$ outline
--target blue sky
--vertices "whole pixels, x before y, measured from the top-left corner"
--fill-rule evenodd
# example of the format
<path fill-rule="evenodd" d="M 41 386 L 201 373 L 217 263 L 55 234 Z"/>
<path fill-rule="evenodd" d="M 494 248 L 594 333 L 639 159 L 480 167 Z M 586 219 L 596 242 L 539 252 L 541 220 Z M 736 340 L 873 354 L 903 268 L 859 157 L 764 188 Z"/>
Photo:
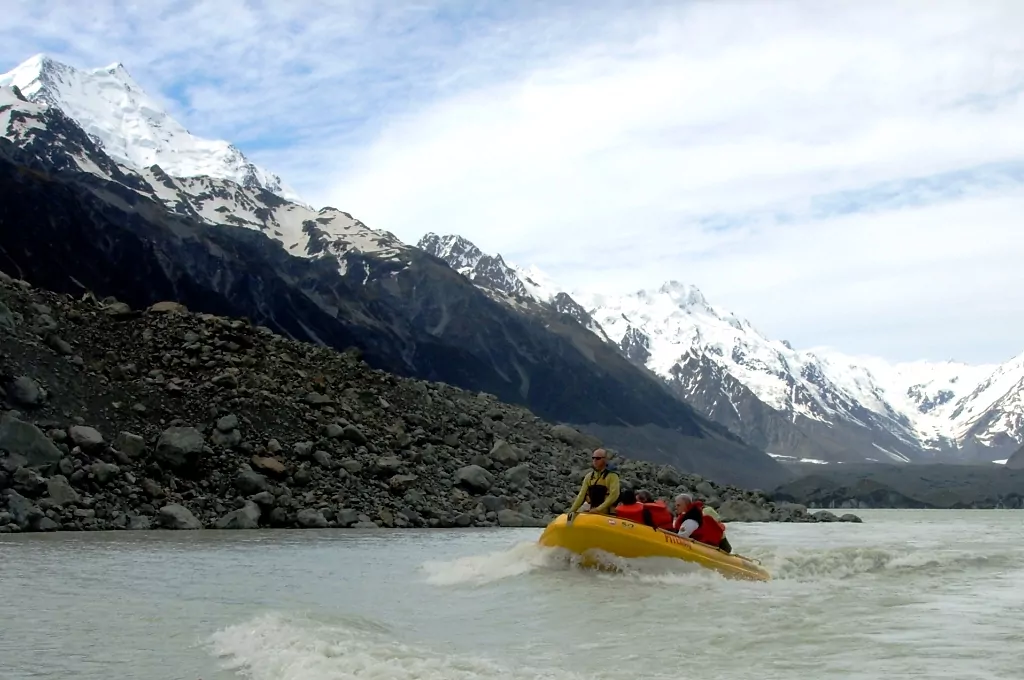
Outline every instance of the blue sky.
<path fill-rule="evenodd" d="M 1002 361 L 1024 350 L 1024 228 L 1024 47 L 1024 2 L 651 2 L 495 0 L 491 2 L 241 1 L 143 2 L 7 1 L 0 33 L 0 72 L 41 51 L 82 68 L 122 61 L 135 79 L 198 136 L 229 139 L 316 205 L 331 204 L 413 243 L 425 232 L 459 233 L 521 265 L 533 264 L 567 285 L 613 292 L 655 287 L 668 278 L 697 284 L 710 301 L 746 317 L 766 334 L 803 347 L 824 346 L 896 360 Z"/>

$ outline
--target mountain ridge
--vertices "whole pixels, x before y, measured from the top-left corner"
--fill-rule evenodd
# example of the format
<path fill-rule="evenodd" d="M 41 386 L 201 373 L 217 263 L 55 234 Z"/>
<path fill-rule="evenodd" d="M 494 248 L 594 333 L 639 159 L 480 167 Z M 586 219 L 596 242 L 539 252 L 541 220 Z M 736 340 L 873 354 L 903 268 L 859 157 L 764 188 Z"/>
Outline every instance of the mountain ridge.
<path fill-rule="evenodd" d="M 471 284 L 438 259 L 329 206 L 317 211 L 284 199 L 261 186 L 245 187 L 225 178 L 172 176 L 157 164 L 143 168 L 118 163 L 60 107 L 28 101 L 10 88 L 0 88 L 0 268 L 47 289 L 79 295 L 87 290 L 114 296 L 138 309 L 163 299 L 175 299 L 200 312 L 246 317 L 290 337 L 340 348 L 357 346 L 370 364 L 398 375 L 418 377 L 494 394 L 508 403 L 524 404 L 539 415 L 578 426 L 599 424 L 624 454 L 643 457 L 628 433 L 638 424 L 659 428 L 658 457 L 668 463 L 686 458 L 693 472 L 732 483 L 765 487 L 790 476 L 778 463 L 672 396 L 660 381 L 629 362 L 575 321 L 572 305 L 537 308 L 530 314 L 515 313 Z"/>
<path fill-rule="evenodd" d="M 680 397 L 753 444 L 782 459 L 829 462 L 954 460 L 986 463 L 1005 458 L 1024 441 L 1024 353 L 1002 364 L 973 366 L 954 362 L 909 362 L 892 364 L 876 358 L 857 358 L 827 349 L 795 350 L 788 341 L 767 339 L 749 321 L 709 303 L 697 286 L 669 280 L 659 287 L 616 296 L 563 289 L 534 267 L 527 268 L 487 254 L 462 236 L 428 233 L 417 245 L 453 259 L 453 267 L 480 287 L 521 291 L 520 296 L 548 305 L 557 294 L 573 300 L 591 321 L 594 332 L 616 346 L 628 359 L 660 376 Z M 460 259 L 452 257 L 452 243 L 459 243 Z"/>

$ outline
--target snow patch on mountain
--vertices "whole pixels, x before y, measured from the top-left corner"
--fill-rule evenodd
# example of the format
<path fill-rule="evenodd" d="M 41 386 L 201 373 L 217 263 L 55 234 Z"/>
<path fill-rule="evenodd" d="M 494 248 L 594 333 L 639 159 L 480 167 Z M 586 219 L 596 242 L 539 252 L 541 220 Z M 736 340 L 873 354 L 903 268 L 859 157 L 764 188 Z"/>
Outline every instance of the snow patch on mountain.
<path fill-rule="evenodd" d="M 510 263 L 510 267 L 522 282 L 528 294 L 535 299 L 544 302 L 551 302 L 560 293 L 572 294 L 561 287 L 545 273 L 535 266 L 523 267 Z"/>
<path fill-rule="evenodd" d="M 41 104 L 58 107 L 101 144 L 108 155 L 120 163 L 142 169 L 158 164 L 166 173 L 176 177 L 206 176 L 233 181 L 246 188 L 262 188 L 293 202 L 302 203 L 301 198 L 276 175 L 250 162 L 240 150 L 226 141 L 205 139 L 194 136 L 167 113 L 158 101 L 146 94 L 121 64 L 81 71 L 39 53 L 0 77 L 0 85 L 16 85 L 28 100 Z"/>
<path fill-rule="evenodd" d="M 889 363 L 877 357 L 846 355 L 826 349 L 816 349 L 811 352 L 825 368 L 830 377 L 852 393 L 862 404 L 876 412 L 888 407 L 905 416 L 914 434 L 925 449 L 939 449 L 945 443 L 961 440 L 966 433 L 956 414 L 979 384 L 1001 367 L 997 364 L 971 365 L 954 361 Z"/>
<path fill-rule="evenodd" d="M 42 118 L 45 107 L 28 101 L 19 95 L 18 90 L 13 87 L 0 85 L 0 134 L 14 140 L 22 139 L 28 131 L 34 129 L 41 129 L 45 127 Z"/>
<path fill-rule="evenodd" d="M 329 207 L 315 211 L 301 204 L 282 200 L 266 191 L 243 187 L 232 181 L 203 177 L 174 178 L 155 166 L 140 172 L 152 189 L 153 196 L 175 211 L 215 225 L 226 224 L 259 230 L 280 243 L 290 254 L 308 257 L 343 254 L 356 251 L 383 259 L 394 259 L 411 249 L 390 232 L 373 230 L 348 213 Z"/>
<path fill-rule="evenodd" d="M 970 394 L 958 402 L 950 417 L 955 424 L 955 434 L 959 440 L 973 434 L 982 443 L 990 443 L 999 438 L 1010 438 L 1020 443 L 1019 433 L 1024 429 L 1024 353 L 997 368 L 976 386 Z"/>
<path fill-rule="evenodd" d="M 915 451 L 925 458 L 977 444 L 984 446 L 1007 445 L 1024 439 L 1024 355 L 1004 365 L 970 365 L 954 361 L 891 363 L 872 357 L 853 357 L 824 347 L 797 351 L 788 342 L 766 338 L 747 320 L 709 303 L 698 287 L 673 280 L 656 289 L 613 295 L 566 289 L 535 267 L 525 267 L 489 256 L 461 236 L 428 234 L 418 246 L 440 257 L 483 288 L 495 288 L 548 305 L 560 296 L 569 296 L 593 320 L 592 329 L 627 355 L 671 383 L 688 399 L 716 388 L 722 393 L 710 396 L 710 409 L 725 405 L 738 415 L 742 409 L 733 402 L 735 390 L 722 383 L 727 377 L 743 386 L 761 402 L 799 425 L 800 417 L 829 428 L 846 423 L 876 439 L 868 448 L 879 456 L 864 459 L 908 462 Z M 779 453 L 779 459 L 821 460 Z M 710 371 L 709 375 L 694 375 L 694 371 Z"/>
<path fill-rule="evenodd" d="M 484 253 L 473 243 L 459 235 L 439 235 L 429 231 L 417 242 L 418 248 L 444 261 L 453 269 L 471 281 L 493 298 L 524 312 L 535 312 L 538 305 L 562 314 L 568 314 L 602 340 L 611 344 L 615 344 L 600 326 L 573 297 L 557 286 L 542 272 L 536 268 L 524 269 L 506 262 L 500 254 L 492 256 Z"/>

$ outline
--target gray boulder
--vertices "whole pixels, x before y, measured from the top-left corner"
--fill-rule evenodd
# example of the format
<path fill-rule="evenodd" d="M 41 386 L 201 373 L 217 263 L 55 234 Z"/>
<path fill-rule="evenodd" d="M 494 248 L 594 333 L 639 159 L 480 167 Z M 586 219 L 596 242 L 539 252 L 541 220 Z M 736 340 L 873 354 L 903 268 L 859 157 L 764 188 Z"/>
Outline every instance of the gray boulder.
<path fill-rule="evenodd" d="M 160 525 L 165 528 L 175 530 L 193 530 L 202 529 L 202 525 L 196 517 L 186 508 L 179 504 L 173 503 L 161 507 L 159 511 L 158 518 Z"/>
<path fill-rule="evenodd" d="M 661 467 L 656 478 L 658 482 L 670 486 L 679 486 L 682 478 L 679 472 L 672 465 L 666 465 Z"/>
<path fill-rule="evenodd" d="M 356 510 L 348 508 L 343 508 L 337 512 L 337 522 L 340 526 L 347 527 L 357 524 L 359 521 L 359 514 Z"/>
<path fill-rule="evenodd" d="M 100 432 L 94 428 L 80 425 L 70 427 L 68 433 L 72 441 L 75 445 L 81 447 L 83 451 L 88 451 L 98 449 L 104 445 L 104 439 Z"/>
<path fill-rule="evenodd" d="M 346 425 L 343 429 L 342 436 L 343 438 L 353 442 L 357 445 L 365 445 L 368 440 L 364 433 L 357 427 L 353 425 Z"/>
<path fill-rule="evenodd" d="M 0 302 L 0 329 L 9 333 L 14 333 L 17 325 L 16 319 L 11 311 L 4 303 Z"/>
<path fill-rule="evenodd" d="M 127 432 L 120 432 L 113 443 L 114 448 L 132 458 L 137 458 L 142 455 L 145 449 L 145 444 L 144 440 L 141 436 Z"/>
<path fill-rule="evenodd" d="M 34 425 L 8 416 L 0 419 L 0 449 L 23 456 L 30 467 L 38 467 L 52 465 L 58 463 L 62 456 L 61 452 L 45 434 Z"/>
<path fill-rule="evenodd" d="M 225 432 L 219 429 L 215 429 L 211 435 L 211 441 L 212 445 L 222 448 L 233 448 L 239 445 L 242 440 L 241 432 L 236 429 Z"/>
<path fill-rule="evenodd" d="M 502 465 L 509 466 L 515 465 L 519 460 L 520 457 L 518 453 L 508 442 L 503 439 L 497 439 L 490 452 L 490 457 L 493 461 Z"/>
<path fill-rule="evenodd" d="M 722 503 L 718 510 L 722 522 L 767 522 L 771 520 L 771 515 L 768 509 L 746 501 L 734 500 L 729 500 Z"/>
<path fill-rule="evenodd" d="M 114 464 L 102 462 L 91 464 L 89 470 L 96 482 L 101 485 L 106 485 L 120 474 L 120 468 Z"/>
<path fill-rule="evenodd" d="M 128 520 L 127 530 L 137 531 L 141 530 L 143 531 L 151 529 L 151 521 L 149 517 L 142 515 L 133 515 Z"/>
<path fill-rule="evenodd" d="M 80 499 L 78 492 L 71 487 L 64 475 L 56 475 L 47 480 L 47 493 L 52 502 L 60 506 L 79 503 Z"/>
<path fill-rule="evenodd" d="M 375 472 L 379 475 L 391 475 L 399 472 L 403 465 L 402 460 L 394 456 L 384 456 L 376 459 L 374 467 Z M 342 466 L 346 468 L 350 473 L 354 473 L 358 472 L 348 468 L 343 461 Z"/>
<path fill-rule="evenodd" d="M 326 528 L 328 524 L 327 520 L 319 510 L 311 509 L 305 509 L 298 512 L 296 518 L 296 523 L 303 528 Z"/>
<path fill-rule="evenodd" d="M 236 530 L 254 529 L 258 528 L 261 511 L 260 507 L 255 503 L 251 501 L 246 501 L 245 505 L 241 508 L 228 513 L 216 521 L 214 525 L 215 529 Z"/>
<path fill-rule="evenodd" d="M 530 480 L 530 466 L 527 462 L 506 470 L 503 474 L 504 479 L 513 487 L 519 489 L 526 487 Z"/>
<path fill-rule="evenodd" d="M 202 454 L 205 443 L 203 436 L 195 427 L 170 427 L 163 431 L 157 443 L 155 455 L 158 462 L 173 469 L 180 469 L 194 465 Z"/>
<path fill-rule="evenodd" d="M 46 480 L 36 471 L 27 467 L 18 467 L 12 477 L 13 485 L 16 490 L 33 498 L 37 497 L 43 490 L 46 486 Z"/>
<path fill-rule="evenodd" d="M 3 493 L 7 498 L 8 511 L 13 516 L 15 524 L 22 530 L 28 530 L 33 528 L 45 516 L 41 510 L 28 499 L 11 489 L 7 489 Z"/>
<path fill-rule="evenodd" d="M 497 512 L 497 518 L 499 526 L 506 527 L 537 527 L 542 528 L 548 524 L 542 520 L 539 520 L 529 515 L 525 514 L 509 509 L 505 509 Z"/>
<path fill-rule="evenodd" d="M 556 439 L 575 447 L 588 450 L 592 450 L 601 446 L 600 440 L 595 437 L 580 432 L 571 426 L 565 425 L 556 425 L 551 427 L 551 435 Z"/>
<path fill-rule="evenodd" d="M 472 491 L 480 492 L 482 493 L 487 491 L 493 486 L 494 480 L 494 475 L 479 465 L 470 465 L 460 468 L 456 473 L 454 479 L 455 483 L 465 487 Z"/>
<path fill-rule="evenodd" d="M 44 393 L 37 383 L 31 378 L 27 376 L 20 376 L 11 382 L 8 388 L 8 393 L 12 400 L 21 406 L 30 407 L 37 407 L 42 405 L 45 399 Z"/>
<path fill-rule="evenodd" d="M 233 414 L 229 414 L 219 418 L 216 424 L 216 429 L 221 432 L 228 433 L 238 428 L 239 424 L 239 420 L 237 416 Z"/>
<path fill-rule="evenodd" d="M 235 486 L 243 495 L 252 496 L 268 490 L 268 480 L 261 474 L 251 470 L 240 471 L 235 480 Z"/>

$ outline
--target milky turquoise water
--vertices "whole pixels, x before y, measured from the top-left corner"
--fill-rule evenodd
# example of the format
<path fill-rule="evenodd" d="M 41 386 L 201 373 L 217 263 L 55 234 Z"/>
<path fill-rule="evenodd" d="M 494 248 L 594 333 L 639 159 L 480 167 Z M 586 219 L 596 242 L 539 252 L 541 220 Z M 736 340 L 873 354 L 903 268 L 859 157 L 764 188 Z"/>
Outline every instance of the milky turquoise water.
<path fill-rule="evenodd" d="M 730 534 L 735 550 L 761 559 L 777 578 L 769 583 L 741 583 L 666 561 L 629 563 L 618 575 L 578 570 L 557 553 L 534 545 L 540 530 L 175 532 L 23 535 L 0 537 L 0 680 L 55 678 L 167 680 L 247 677 L 262 680 L 501 678 L 703 678 L 708 679 L 935 678 L 1020 680 L 1024 669 L 1024 511 L 862 511 L 865 524 L 731 524 Z"/>

